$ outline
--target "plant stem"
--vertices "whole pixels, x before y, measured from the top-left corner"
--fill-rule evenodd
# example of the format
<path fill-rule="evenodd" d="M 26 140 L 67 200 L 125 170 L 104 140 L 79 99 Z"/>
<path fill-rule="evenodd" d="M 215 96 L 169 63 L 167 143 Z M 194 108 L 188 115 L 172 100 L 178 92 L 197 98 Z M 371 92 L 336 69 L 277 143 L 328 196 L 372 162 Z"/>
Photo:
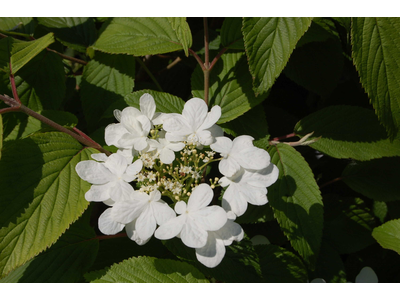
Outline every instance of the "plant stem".
<path fill-rule="evenodd" d="M 344 178 L 340 177 L 338 177 L 334 179 L 319 186 L 321 187 L 318 188 L 322 189 L 322 188 L 327 186 L 338 181 L 342 180 Z"/>
<path fill-rule="evenodd" d="M 203 19 L 204 29 L 204 33 L 205 53 L 205 64 L 204 62 L 205 69 L 203 69 L 204 77 L 204 100 L 208 106 L 209 92 L 209 76 L 210 72 L 209 51 L 209 43 L 208 24 L 207 19 L 205 16 Z"/>
<path fill-rule="evenodd" d="M 79 135 L 72 131 L 62 126 L 32 110 L 25 106 L 15 99 L 4 95 L 5 96 L 0 95 L 0 99 L 4 101 L 7 105 L 11 106 L 12 111 L 15 111 L 23 112 L 44 123 L 56 129 L 69 135 L 81 143 L 89 147 L 91 147 L 107 155 L 111 155 L 111 153 L 103 148 L 97 143 L 90 139 L 88 139 L 81 135 Z M 3 111 L 4 112 L 11 111 L 10 109 Z"/>

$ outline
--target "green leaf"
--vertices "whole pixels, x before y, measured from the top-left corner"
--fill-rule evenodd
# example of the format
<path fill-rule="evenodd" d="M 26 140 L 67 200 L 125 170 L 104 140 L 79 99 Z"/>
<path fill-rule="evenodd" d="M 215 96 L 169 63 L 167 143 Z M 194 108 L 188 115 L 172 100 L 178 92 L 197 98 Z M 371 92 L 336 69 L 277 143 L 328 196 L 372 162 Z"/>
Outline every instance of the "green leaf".
<path fill-rule="evenodd" d="M 192 43 L 192 39 L 189 26 L 186 21 L 186 18 L 147 17 L 146 17 L 141 18 L 113 18 L 107 25 L 100 35 L 93 48 L 93 49 L 108 53 L 121 54 L 131 54 L 136 56 L 140 56 L 166 53 L 181 50 L 183 49 L 188 56 L 188 49 Z"/>
<path fill-rule="evenodd" d="M 315 271 L 310 275 L 310 281 L 316 278 L 320 278 L 324 279 L 328 283 L 347 283 L 346 276 L 345 267 L 343 263 L 342 259 L 339 254 L 335 249 L 331 247 L 328 241 L 323 237 L 320 252 L 318 257 Z"/>
<path fill-rule="evenodd" d="M 270 136 L 268 130 L 268 126 L 263 106 L 262 105 L 258 105 L 241 116 L 229 122 L 221 124 L 222 129 L 227 133 L 235 137 L 237 136 L 246 134 L 251 136 L 255 139 L 254 144 L 255 146 L 266 149 L 269 146 L 268 141 Z"/>
<path fill-rule="evenodd" d="M 313 137 L 322 137 L 317 141 L 309 146 L 313 148 L 335 158 L 351 158 L 362 161 L 377 158 L 400 155 L 400 140 L 394 140 L 392 144 L 387 136 L 385 129 L 379 122 L 373 111 L 360 107 L 341 105 L 327 107 L 311 114 L 297 123 L 294 129 L 295 133 L 301 137 L 309 133 L 314 132 Z"/>
<path fill-rule="evenodd" d="M 89 155 L 96 152 L 90 148 L 83 148 L 77 141 L 64 133 L 54 132 L 48 133 L 39 133 L 27 138 L 6 143 L 3 149 L 3 156 L 0 162 L 0 188 L 2 195 L 0 203 L 0 276 L 4 276 L 12 270 L 26 262 L 53 244 L 59 237 L 83 212 L 88 206 L 88 202 L 84 199 L 84 194 L 91 185 L 80 179 L 75 170 L 75 166 L 79 161 L 89 159 Z"/>
<path fill-rule="evenodd" d="M 371 199 L 384 202 L 400 200 L 400 190 L 399 186 L 400 170 L 400 157 L 394 157 L 392 158 L 385 158 L 362 162 L 353 162 L 345 168 L 341 176 L 344 182 L 351 188 L 357 192 L 366 196 Z"/>
<path fill-rule="evenodd" d="M 400 219 L 398 219 L 389 221 L 378 227 L 374 228 L 372 235 L 378 242 L 383 248 L 388 249 L 395 251 L 400 255 Z"/>
<path fill-rule="evenodd" d="M 35 27 L 35 25 L 32 17 L 1 17 L 0 20 L 0 30 L 18 32 L 29 34 L 33 34 Z"/>
<path fill-rule="evenodd" d="M 98 248 L 98 241 L 95 237 L 94 229 L 89 226 L 90 215 L 85 212 L 84 218 L 80 218 L 77 222 L 73 223 L 69 229 L 64 233 L 56 243 L 47 250 L 13 271 L 7 276 L 0 281 L 1 282 L 40 283 L 72 283 L 81 281 L 84 274 L 95 260 Z"/>
<path fill-rule="evenodd" d="M 38 112 L 45 109 L 50 109 L 55 110 L 59 109 L 64 98 L 66 89 L 65 82 L 65 74 L 62 60 L 57 54 L 45 51 L 43 51 L 22 68 L 15 77 L 15 80 L 19 97 L 22 103 L 28 107 Z M 12 95 L 10 83 L 7 88 L 0 85 L 0 93 L 3 94 Z"/>
<path fill-rule="evenodd" d="M 306 269 L 300 258 L 293 253 L 285 249 L 275 245 L 270 244 L 268 245 L 256 245 L 255 248 L 259 257 L 262 274 L 264 281 L 268 283 L 306 283 L 308 279 Z"/>
<path fill-rule="evenodd" d="M 132 92 L 134 86 L 135 70 L 135 58 L 131 56 L 121 55 L 113 55 L 102 53 L 96 53 L 96 56 L 84 68 L 82 79 L 80 86 L 80 92 L 84 114 L 87 122 L 91 128 L 95 127 L 99 120 L 109 106 L 115 101 L 122 100 L 124 96 Z"/>
<path fill-rule="evenodd" d="M 244 44 L 243 35 L 241 31 L 242 25 L 242 18 L 236 17 L 228 17 L 224 19 L 221 30 L 221 42 L 223 46 L 230 49 L 234 49 L 243 50 L 245 49 Z"/>
<path fill-rule="evenodd" d="M 324 235 L 331 246 L 341 254 L 346 254 L 359 251 L 374 243 L 374 241 L 371 236 L 372 229 L 375 227 L 374 217 L 371 211 L 361 199 L 348 197 L 330 196 L 324 196 L 325 210 L 325 216 Z"/>
<path fill-rule="evenodd" d="M 0 39 L 0 71 L 7 72 L 5 73 L 9 74 L 10 70 L 9 71 L 10 54 L 10 44 L 12 43 L 12 39 L 11 37 L 7 37 L 7 38 Z"/>
<path fill-rule="evenodd" d="M 140 101 L 139 103 L 140 98 L 143 94 L 148 93 L 153 96 L 156 106 L 156 112 L 171 113 L 182 113 L 183 108 L 185 103 L 182 99 L 176 96 L 167 93 L 154 91 L 150 90 L 143 90 L 135 92 L 128 95 L 126 95 L 124 100 L 126 105 L 135 107 L 139 109 L 140 107 Z"/>
<path fill-rule="evenodd" d="M 266 205 L 260 206 L 259 206 L 248 204 L 248 207 L 245 213 L 241 216 L 236 219 L 235 222 L 239 224 L 259 223 L 263 223 L 265 222 L 274 220 L 274 217 L 273 212 L 271 206 L 267 203 Z"/>
<path fill-rule="evenodd" d="M 243 239 L 240 243 L 236 243 L 226 248 L 226 252 L 225 256 L 220 264 L 214 268 L 208 268 L 203 265 L 197 260 L 194 249 L 185 246 L 180 239 L 175 238 L 170 240 L 165 241 L 164 244 L 168 249 L 170 251 L 179 258 L 184 260 L 193 265 L 205 275 L 221 282 L 245 282 L 250 283 L 261 282 L 261 274 L 260 267 L 258 263 L 258 256 L 249 240 Z"/>
<path fill-rule="evenodd" d="M 399 131 L 400 123 L 400 19 L 383 17 L 381 18 L 364 18 L 358 17 L 352 19 L 352 28 L 351 33 L 353 48 L 353 59 L 360 76 L 360 80 L 370 99 L 376 111 L 377 116 L 386 129 L 390 138 L 393 140 Z"/>
<path fill-rule="evenodd" d="M 210 96 L 209 103 L 210 107 L 217 105 L 221 106 L 222 114 L 218 122 L 220 124 L 233 120 L 242 115 L 263 101 L 265 98 L 255 96 L 252 90 L 252 81 L 251 76 L 248 71 L 248 67 L 245 54 L 241 52 L 237 53 L 229 53 L 223 54 L 214 67 L 209 77 L 210 87 L 209 92 Z M 204 99 L 204 76 L 201 68 L 197 66 L 192 76 L 192 92 L 194 97 L 198 97 Z"/>
<path fill-rule="evenodd" d="M 96 30 L 93 18 L 85 17 L 39 17 L 37 19 L 40 24 L 46 27 L 47 30 L 54 33 L 56 38 L 62 43 L 67 46 L 78 51 L 86 53 L 86 48 L 94 43 L 96 39 Z"/>
<path fill-rule="evenodd" d="M 323 42 L 311 42 L 304 45 L 294 51 L 284 71 L 286 76 L 293 81 L 311 91 L 321 96 L 327 96 L 334 90 L 341 76 L 344 62 L 344 57 L 342 53 L 342 47 L 338 39 L 330 39 Z"/>
<path fill-rule="evenodd" d="M 246 52 L 248 58 L 249 66 L 253 79 L 253 87 L 256 94 L 261 94 L 268 91 L 272 86 L 276 78 L 280 75 L 286 64 L 298 41 L 311 24 L 313 18 L 305 18 L 274 17 L 270 18 L 243 18 L 243 30 L 244 41 Z"/>
<path fill-rule="evenodd" d="M 50 33 L 36 40 L 27 42 L 13 39 L 11 46 L 11 56 L 10 60 L 11 66 L 11 70 L 12 74 L 14 74 L 41 52 L 47 47 L 54 42 L 54 37 L 52 33 Z"/>
<path fill-rule="evenodd" d="M 33 133 L 41 130 L 44 131 L 54 131 L 54 128 L 49 126 L 42 122 L 37 119 L 30 116 L 24 115 L 8 114 L 7 119 L 4 141 L 7 141 L 25 138 Z M 71 128 L 75 127 L 77 125 L 78 121 L 77 117 L 72 114 L 68 112 L 60 111 L 45 110 L 39 113 L 60 125 Z"/>
<path fill-rule="evenodd" d="M 99 283 L 207 283 L 208 281 L 196 268 L 186 263 L 167 259 L 159 259 L 152 257 L 135 257 L 114 265 L 106 271 L 105 275 L 92 282 Z"/>
<path fill-rule="evenodd" d="M 268 196 L 269 202 L 280 225 L 283 232 L 288 238 L 292 246 L 301 256 L 309 266 L 312 269 L 316 261 L 321 243 L 323 224 L 323 206 L 319 189 L 316 183 L 311 169 L 300 153 L 290 146 L 285 144 L 279 144 L 270 148 L 269 152 L 271 157 L 271 162 L 277 166 L 280 172 L 278 180 L 268 190 Z"/>

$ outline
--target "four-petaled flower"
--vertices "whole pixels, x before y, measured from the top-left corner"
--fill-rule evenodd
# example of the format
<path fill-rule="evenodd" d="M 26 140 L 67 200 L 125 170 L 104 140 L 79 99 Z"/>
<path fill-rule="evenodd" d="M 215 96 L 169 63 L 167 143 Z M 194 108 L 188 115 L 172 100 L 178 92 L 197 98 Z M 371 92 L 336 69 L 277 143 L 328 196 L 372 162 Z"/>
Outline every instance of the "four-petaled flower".
<path fill-rule="evenodd" d="M 208 112 L 208 108 L 205 102 L 199 98 L 192 98 L 185 103 L 182 114 L 176 114 L 164 120 L 163 129 L 167 132 L 165 138 L 172 142 L 186 141 L 187 143 L 195 145 L 200 148 L 204 145 L 211 145 L 215 140 L 215 136 L 222 136 L 223 133 L 221 128 L 215 124 L 221 116 L 221 108 L 218 106 L 213 106 L 210 112 Z"/>
<path fill-rule="evenodd" d="M 78 175 L 84 180 L 92 184 L 91 188 L 89 190 L 85 195 L 86 201 L 104 202 L 109 205 L 111 205 L 120 200 L 128 199 L 130 194 L 133 192 L 133 188 L 129 183 L 137 178 L 137 174 L 141 171 L 143 164 L 141 160 L 138 160 L 131 164 L 126 157 L 118 153 L 114 153 L 108 157 L 104 154 L 92 154 L 92 158 L 101 162 L 97 162 L 92 160 L 78 162 L 75 169 Z"/>
<path fill-rule="evenodd" d="M 183 243 L 187 246 L 193 248 L 200 248 L 206 245 L 208 237 L 208 231 L 216 231 L 222 228 L 227 221 L 227 215 L 223 208 L 214 205 L 212 206 L 208 206 L 213 198 L 213 192 L 210 186 L 206 184 L 199 184 L 192 192 L 187 204 L 183 201 L 176 202 L 175 209 L 179 216 L 171 219 L 159 227 L 155 232 L 155 237 L 162 240 L 167 240 L 179 235 Z"/>

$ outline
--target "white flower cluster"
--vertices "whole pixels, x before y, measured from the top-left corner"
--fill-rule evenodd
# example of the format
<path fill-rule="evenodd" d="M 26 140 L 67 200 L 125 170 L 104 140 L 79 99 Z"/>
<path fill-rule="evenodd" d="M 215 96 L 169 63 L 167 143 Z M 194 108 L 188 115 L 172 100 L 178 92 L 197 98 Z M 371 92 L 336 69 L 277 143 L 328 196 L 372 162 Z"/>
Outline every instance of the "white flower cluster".
<path fill-rule="evenodd" d="M 262 205 L 267 203 L 267 188 L 277 180 L 278 168 L 270 162 L 269 153 L 254 146 L 250 136 L 240 136 L 232 140 L 223 136 L 223 131 L 216 123 L 221 115 L 221 107 L 215 106 L 208 113 L 208 107 L 202 99 L 194 98 L 187 101 L 181 114 L 170 114 L 156 113 L 155 101 L 151 95 L 145 93 L 140 99 L 140 110 L 130 106 L 121 111 L 116 110 L 114 114 L 119 123 L 108 125 L 105 131 L 105 140 L 107 144 L 117 146 L 119 150 L 108 157 L 104 154 L 92 154 L 93 160 L 79 162 L 75 170 L 82 179 L 93 184 L 84 197 L 89 201 L 103 202 L 109 206 L 99 218 L 99 230 L 108 235 L 116 234 L 125 228 L 127 235 L 139 245 L 145 244 L 153 235 L 161 241 L 177 237 L 188 247 L 195 249 L 197 259 L 206 266 L 211 268 L 217 266 L 222 260 L 225 254 L 225 247 L 243 238 L 244 233 L 240 225 L 234 222 L 237 216 L 243 215 L 247 208 L 247 203 Z M 210 184 L 204 183 L 206 166 L 217 161 L 220 173 L 225 177 L 211 179 Z M 222 198 L 222 206 L 210 205 L 214 198 L 213 189 L 219 185 L 226 188 Z"/>

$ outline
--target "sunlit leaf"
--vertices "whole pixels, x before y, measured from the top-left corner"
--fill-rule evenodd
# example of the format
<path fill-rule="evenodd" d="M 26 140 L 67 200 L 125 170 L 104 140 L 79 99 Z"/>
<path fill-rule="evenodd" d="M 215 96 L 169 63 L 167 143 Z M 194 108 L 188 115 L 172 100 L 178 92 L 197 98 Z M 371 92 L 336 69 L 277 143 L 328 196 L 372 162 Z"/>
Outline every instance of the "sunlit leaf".
<path fill-rule="evenodd" d="M 387 222 L 380 226 L 375 228 L 372 233 L 372 235 L 378 242 L 383 248 L 393 250 L 400 254 L 400 219 L 395 219 L 397 220 L 392 220 Z"/>

